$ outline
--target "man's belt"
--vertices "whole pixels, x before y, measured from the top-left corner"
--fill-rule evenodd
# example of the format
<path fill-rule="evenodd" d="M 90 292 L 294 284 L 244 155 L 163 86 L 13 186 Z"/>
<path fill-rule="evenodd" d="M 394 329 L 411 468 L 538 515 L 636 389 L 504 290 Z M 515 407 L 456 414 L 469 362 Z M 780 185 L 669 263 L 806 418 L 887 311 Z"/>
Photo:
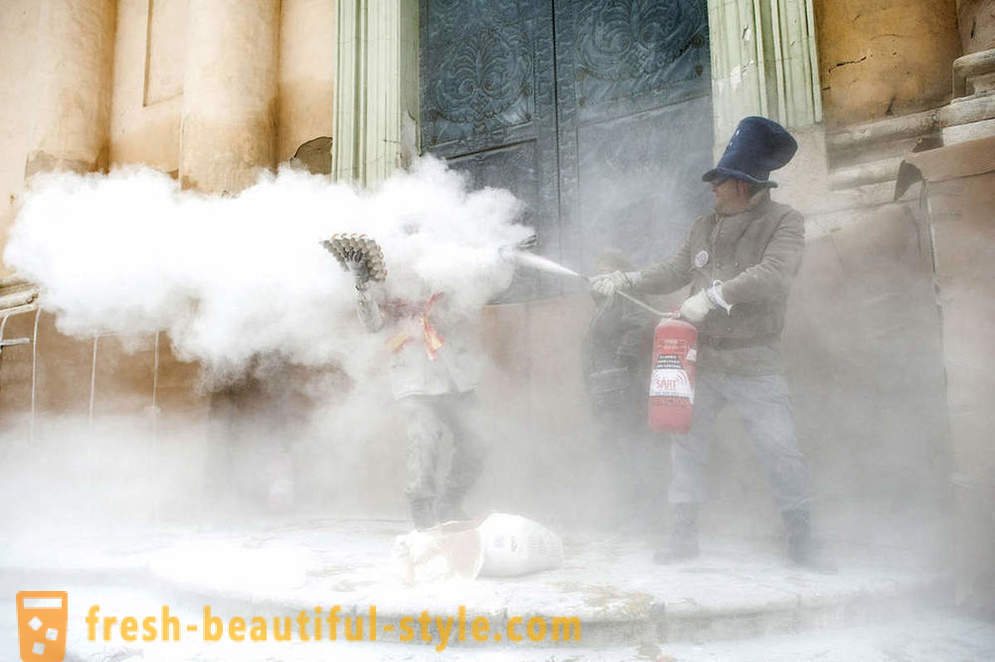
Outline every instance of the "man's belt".
<path fill-rule="evenodd" d="M 698 339 L 699 345 L 707 346 L 716 349 L 737 349 L 771 344 L 779 339 L 779 334 L 768 334 L 768 335 L 744 338 L 732 337 L 723 337 L 700 335 Z"/>

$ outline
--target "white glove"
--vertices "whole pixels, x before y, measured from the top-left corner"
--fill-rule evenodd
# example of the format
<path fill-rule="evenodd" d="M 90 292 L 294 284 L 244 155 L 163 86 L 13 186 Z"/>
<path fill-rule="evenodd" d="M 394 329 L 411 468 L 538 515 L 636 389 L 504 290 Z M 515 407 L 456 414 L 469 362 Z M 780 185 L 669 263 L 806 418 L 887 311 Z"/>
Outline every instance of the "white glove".
<path fill-rule="evenodd" d="M 708 297 L 706 290 L 701 290 L 694 295 L 686 299 L 682 304 L 679 311 L 681 316 L 693 324 L 697 324 L 704 320 L 709 311 L 715 307 Z"/>
<path fill-rule="evenodd" d="M 633 287 L 633 280 L 630 275 L 621 271 L 616 271 L 606 274 L 600 274 L 590 278 L 591 288 L 593 292 L 608 297 L 613 296 L 617 290 L 624 290 Z"/>
<path fill-rule="evenodd" d="M 713 307 L 718 307 L 723 309 L 727 314 L 731 314 L 732 305 L 725 300 L 722 293 L 722 282 L 717 280 L 706 290 L 707 299 L 713 304 Z"/>

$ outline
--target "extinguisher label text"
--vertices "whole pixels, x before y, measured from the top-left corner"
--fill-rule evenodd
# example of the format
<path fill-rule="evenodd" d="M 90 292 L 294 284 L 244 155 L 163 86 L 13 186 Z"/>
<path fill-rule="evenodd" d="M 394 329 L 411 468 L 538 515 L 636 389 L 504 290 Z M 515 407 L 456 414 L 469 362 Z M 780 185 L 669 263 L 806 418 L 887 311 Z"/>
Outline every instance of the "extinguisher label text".
<path fill-rule="evenodd" d="M 659 354 L 655 363 L 651 379 L 649 396 L 654 397 L 666 397 L 687 399 L 693 401 L 693 392 L 689 378 L 678 355 L 674 354 Z"/>
<path fill-rule="evenodd" d="M 683 369 L 683 365 L 677 354 L 659 354 L 654 367 L 655 370 L 666 369 Z"/>

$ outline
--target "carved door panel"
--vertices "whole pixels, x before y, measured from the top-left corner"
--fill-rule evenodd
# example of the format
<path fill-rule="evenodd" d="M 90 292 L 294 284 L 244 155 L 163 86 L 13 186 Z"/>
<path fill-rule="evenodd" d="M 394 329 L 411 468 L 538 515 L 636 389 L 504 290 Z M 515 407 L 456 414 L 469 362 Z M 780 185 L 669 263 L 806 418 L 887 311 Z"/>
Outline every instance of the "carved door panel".
<path fill-rule="evenodd" d="M 537 229 L 540 253 L 588 273 L 598 253 L 612 246 L 641 263 L 661 258 L 678 245 L 695 212 L 707 201 L 699 177 L 711 162 L 711 117 L 706 0 L 525 0 L 498 2 L 487 0 L 421 0 L 421 149 L 448 159 L 452 166 L 468 173 L 474 186 L 508 187 L 527 204 L 527 222 Z M 535 280 L 534 275 L 517 281 L 512 298 L 531 298 L 559 293 L 562 282 Z"/>
<path fill-rule="evenodd" d="M 447 159 L 452 167 L 467 173 L 474 188 L 489 186 L 508 188 L 526 204 L 525 222 L 536 228 L 545 254 L 559 256 L 558 199 L 552 12 L 552 4 L 533 0 L 421 0 L 421 149 Z M 541 285 L 536 274 L 517 274 L 510 298 L 530 299 L 540 295 Z"/>
<path fill-rule="evenodd" d="M 555 2 L 561 204 L 565 240 L 562 251 L 585 272 L 593 271 L 598 254 L 615 248 L 639 266 L 665 257 L 678 247 L 692 219 L 709 202 L 699 176 L 710 167 L 712 142 L 707 11 L 706 0 L 572 0 Z"/>

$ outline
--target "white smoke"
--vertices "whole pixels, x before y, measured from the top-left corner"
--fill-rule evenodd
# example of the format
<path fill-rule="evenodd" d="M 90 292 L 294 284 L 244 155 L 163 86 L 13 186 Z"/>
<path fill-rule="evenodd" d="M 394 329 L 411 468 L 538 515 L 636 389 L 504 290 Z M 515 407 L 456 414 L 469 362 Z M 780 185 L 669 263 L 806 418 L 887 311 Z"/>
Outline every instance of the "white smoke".
<path fill-rule="evenodd" d="M 374 343 L 365 336 L 355 317 L 352 280 L 318 242 L 336 232 L 362 232 L 378 240 L 384 251 L 391 294 L 414 298 L 442 288 L 458 305 L 478 307 L 509 285 L 513 267 L 499 256 L 500 247 L 525 239 L 530 229 L 514 223 L 521 205 L 509 192 L 491 189 L 468 192 L 464 180 L 435 159 L 425 158 L 370 193 L 287 168 L 266 176 L 236 197 L 224 198 L 180 190 L 177 181 L 147 168 L 125 168 L 103 175 L 50 174 L 35 179 L 14 225 L 5 254 L 6 263 L 42 288 L 43 306 L 57 315 L 60 331 L 80 337 L 98 333 L 139 334 L 167 330 L 178 355 L 228 375 L 243 370 L 254 357 L 278 354 L 293 363 L 314 366 L 337 361 L 347 372 Z"/>

